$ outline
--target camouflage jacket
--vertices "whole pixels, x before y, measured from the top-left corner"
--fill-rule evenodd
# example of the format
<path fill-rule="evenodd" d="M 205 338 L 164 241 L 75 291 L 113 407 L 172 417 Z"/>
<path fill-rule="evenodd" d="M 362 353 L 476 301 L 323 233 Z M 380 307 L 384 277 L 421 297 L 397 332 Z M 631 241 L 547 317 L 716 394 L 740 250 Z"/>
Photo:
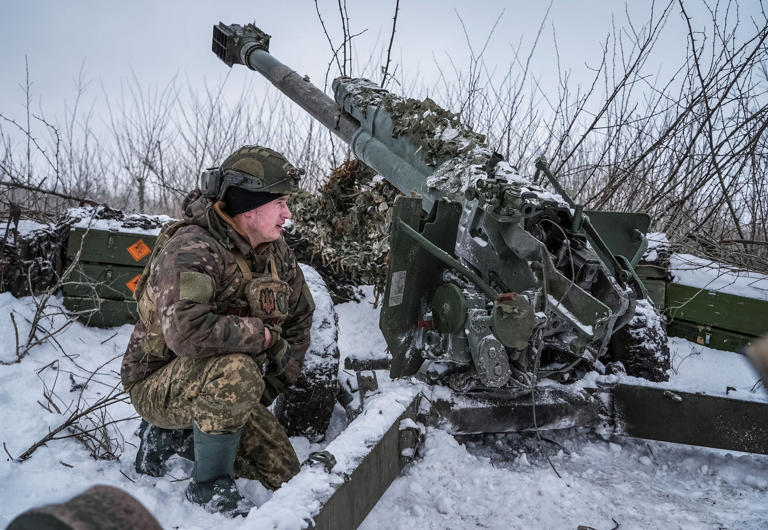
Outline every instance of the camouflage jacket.
<path fill-rule="evenodd" d="M 271 255 L 281 279 L 290 286 L 288 317 L 282 326 L 282 335 L 291 346 L 291 355 L 302 361 L 309 344 L 314 303 L 301 271 L 292 252 L 283 239 L 261 245 L 256 249 L 217 214 L 208 202 L 195 189 L 184 201 L 184 224 L 177 229 L 160 251 L 155 253 L 150 260 L 147 279 L 143 290 L 151 301 L 139 300 L 141 318 L 134 328 L 123 359 L 121 371 L 122 383 L 127 389 L 171 361 L 176 356 L 205 357 L 233 353 L 244 353 L 257 356 L 264 350 L 264 323 L 260 318 L 248 316 L 248 306 L 243 293 L 245 278 L 236 260 L 237 253 L 243 256 L 254 277 L 264 274 Z"/>

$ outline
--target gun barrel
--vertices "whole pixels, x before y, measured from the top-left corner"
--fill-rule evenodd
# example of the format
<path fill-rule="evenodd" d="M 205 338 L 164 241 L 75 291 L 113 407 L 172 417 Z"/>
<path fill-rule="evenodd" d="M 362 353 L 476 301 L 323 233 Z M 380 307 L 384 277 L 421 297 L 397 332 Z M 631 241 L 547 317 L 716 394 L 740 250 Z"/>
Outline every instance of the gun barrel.
<path fill-rule="evenodd" d="M 346 143 L 350 144 L 353 136 L 360 126 L 359 122 L 339 108 L 335 101 L 311 83 L 308 78 L 299 74 L 272 56 L 268 50 L 270 36 L 251 24 L 244 26 L 235 24 L 227 25 L 221 22 L 213 27 L 213 50 L 227 65 L 242 64 L 252 70 L 259 72 L 277 88 Z"/>
<path fill-rule="evenodd" d="M 404 194 L 417 193 L 421 195 L 424 210 L 428 212 L 441 193 L 426 186 L 426 180 L 434 172 L 434 168 L 425 163 L 424 154 L 405 134 L 395 139 L 391 115 L 380 104 L 367 101 L 360 102 L 358 97 L 361 92 L 386 92 L 367 81 L 343 78 L 334 81 L 335 101 L 296 72 L 273 57 L 269 52 L 269 36 L 251 23 L 244 26 L 234 24 L 228 25 L 221 22 L 213 27 L 213 50 L 226 65 L 242 64 L 266 77 L 272 84 L 350 146 L 353 154 L 384 177 Z"/>

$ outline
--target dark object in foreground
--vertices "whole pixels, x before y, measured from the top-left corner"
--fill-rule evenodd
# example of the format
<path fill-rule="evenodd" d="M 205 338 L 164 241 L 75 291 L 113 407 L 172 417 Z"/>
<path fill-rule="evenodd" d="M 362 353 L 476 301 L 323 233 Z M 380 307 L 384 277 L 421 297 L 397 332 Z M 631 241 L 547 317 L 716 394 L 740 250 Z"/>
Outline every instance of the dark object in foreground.
<path fill-rule="evenodd" d="M 285 429 L 289 436 L 305 436 L 314 442 L 322 439 L 329 426 L 335 405 L 339 387 L 338 383 L 339 361 L 337 318 L 329 296 L 324 290 L 318 289 L 314 296 L 317 307 L 324 308 L 314 314 L 313 328 L 317 333 L 306 354 L 303 370 L 295 383 L 287 388 L 284 394 L 281 394 L 275 403 L 273 413 Z"/>
<path fill-rule="evenodd" d="M 302 373 L 295 384 L 286 389 L 285 393 L 280 395 L 275 404 L 274 415 L 285 429 L 289 436 L 305 436 L 314 442 L 322 439 L 329 425 L 335 404 L 338 387 L 337 381 L 338 359 L 330 359 L 328 364 L 306 370 Z"/>
<path fill-rule="evenodd" d="M 16 517 L 6 529 L 11 530 L 39 530 L 44 529 L 67 530 L 119 530 L 129 528 L 139 528 L 143 530 L 161 530 L 161 526 L 148 510 L 138 501 L 126 492 L 111 486 L 97 485 L 64 503 L 47 505 L 37 508 L 30 509 Z"/>

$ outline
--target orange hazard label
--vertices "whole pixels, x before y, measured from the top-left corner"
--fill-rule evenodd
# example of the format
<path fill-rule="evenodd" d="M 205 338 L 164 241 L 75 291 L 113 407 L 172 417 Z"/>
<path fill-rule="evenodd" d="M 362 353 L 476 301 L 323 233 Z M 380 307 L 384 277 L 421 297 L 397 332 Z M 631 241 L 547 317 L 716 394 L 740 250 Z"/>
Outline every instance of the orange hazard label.
<path fill-rule="evenodd" d="M 128 247 L 127 246 L 127 251 L 135 261 L 139 261 L 151 253 L 151 250 L 142 239 L 141 239 L 136 242 Z"/>
<path fill-rule="evenodd" d="M 129 290 L 133 293 L 135 292 L 138 282 L 141 276 L 142 275 L 138 274 L 125 284 Z"/>

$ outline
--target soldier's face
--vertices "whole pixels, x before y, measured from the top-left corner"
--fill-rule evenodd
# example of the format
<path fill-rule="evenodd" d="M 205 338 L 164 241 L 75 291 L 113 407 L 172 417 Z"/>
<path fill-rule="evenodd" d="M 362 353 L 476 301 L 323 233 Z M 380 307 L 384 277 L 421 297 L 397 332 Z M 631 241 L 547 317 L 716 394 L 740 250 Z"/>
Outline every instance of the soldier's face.
<path fill-rule="evenodd" d="M 289 195 L 285 195 L 259 207 L 242 214 L 246 219 L 246 224 L 245 229 L 252 243 L 262 243 L 277 240 L 281 235 L 285 221 L 292 217 L 288 204 Z"/>

